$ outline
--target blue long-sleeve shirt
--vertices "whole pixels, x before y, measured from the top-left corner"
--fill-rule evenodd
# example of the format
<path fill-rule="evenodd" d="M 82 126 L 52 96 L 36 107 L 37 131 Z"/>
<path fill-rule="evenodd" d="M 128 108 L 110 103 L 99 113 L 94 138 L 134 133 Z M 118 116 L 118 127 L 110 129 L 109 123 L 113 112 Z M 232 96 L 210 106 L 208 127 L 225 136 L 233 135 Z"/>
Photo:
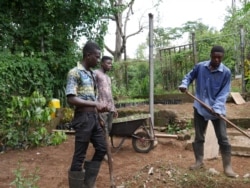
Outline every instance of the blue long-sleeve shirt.
<path fill-rule="evenodd" d="M 213 109 L 214 112 L 221 115 L 226 115 L 225 105 L 228 95 L 230 91 L 231 83 L 231 70 L 222 63 L 220 65 L 216 70 L 210 70 L 209 67 L 210 61 L 206 61 L 196 64 L 194 67 L 189 73 L 185 75 L 180 86 L 179 87 L 187 88 L 195 79 L 195 96 Z M 204 107 L 196 100 L 194 102 L 194 106 L 197 110 L 200 115 L 201 115 L 207 120 L 217 119 L 218 117 L 214 116 Z"/>

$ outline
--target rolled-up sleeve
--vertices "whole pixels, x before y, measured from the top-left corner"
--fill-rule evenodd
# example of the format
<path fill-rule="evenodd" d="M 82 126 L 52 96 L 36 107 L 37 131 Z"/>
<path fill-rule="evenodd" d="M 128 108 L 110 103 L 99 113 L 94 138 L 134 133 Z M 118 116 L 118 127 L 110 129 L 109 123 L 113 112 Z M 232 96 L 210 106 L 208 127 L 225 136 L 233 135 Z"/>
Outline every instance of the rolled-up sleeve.
<path fill-rule="evenodd" d="M 78 83 L 77 79 L 78 75 L 78 72 L 74 69 L 73 69 L 69 71 L 67 77 L 66 93 L 66 96 L 71 95 L 77 95 Z"/>

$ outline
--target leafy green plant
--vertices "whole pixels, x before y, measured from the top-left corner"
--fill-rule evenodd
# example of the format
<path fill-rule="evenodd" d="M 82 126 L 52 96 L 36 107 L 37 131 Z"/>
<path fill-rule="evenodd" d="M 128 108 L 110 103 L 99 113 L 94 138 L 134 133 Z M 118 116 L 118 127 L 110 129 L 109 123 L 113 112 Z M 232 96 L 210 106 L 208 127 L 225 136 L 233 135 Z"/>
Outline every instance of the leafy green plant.
<path fill-rule="evenodd" d="M 178 125 L 174 124 L 168 124 L 167 127 L 166 132 L 170 134 L 175 134 L 179 132 L 180 131 L 180 127 Z"/>
<path fill-rule="evenodd" d="M 39 127 L 41 128 L 37 128 L 37 130 L 33 132 L 34 133 L 30 135 L 30 141 L 33 145 L 37 146 L 42 145 L 40 144 L 44 141 L 42 140 L 47 140 L 48 138 L 48 132 L 46 128 L 44 127 Z"/>
<path fill-rule="evenodd" d="M 31 146 L 42 146 L 51 144 L 56 145 L 53 143 L 59 144 L 66 139 L 58 139 L 58 136 L 51 135 L 47 130 L 50 126 L 51 114 L 54 109 L 48 106 L 45 98 L 38 92 L 36 91 L 29 97 L 12 96 L 12 100 L 7 110 L 6 120 L 3 126 L 4 133 L 3 135 L 2 142 L 7 146 L 13 148 L 23 148 L 25 149 Z M 59 135 L 63 138 L 66 137 L 63 135 Z M 56 138 L 56 141 L 52 140 Z"/>
<path fill-rule="evenodd" d="M 55 131 L 57 132 L 53 132 L 51 136 L 50 143 L 51 141 L 51 145 L 58 145 L 67 139 L 67 134 L 66 136 L 65 132 L 61 131 Z"/>
<path fill-rule="evenodd" d="M 21 163 L 18 163 L 18 168 L 14 170 L 15 178 L 11 183 L 10 185 L 15 185 L 16 188 L 38 188 L 38 184 L 37 186 L 38 181 L 40 178 L 38 174 L 39 169 L 37 167 L 32 173 L 28 173 L 28 172 L 25 168 L 21 167 Z"/>
<path fill-rule="evenodd" d="M 190 118 L 187 122 L 185 129 L 187 130 L 191 130 L 193 127 L 193 123 L 191 119 Z"/>

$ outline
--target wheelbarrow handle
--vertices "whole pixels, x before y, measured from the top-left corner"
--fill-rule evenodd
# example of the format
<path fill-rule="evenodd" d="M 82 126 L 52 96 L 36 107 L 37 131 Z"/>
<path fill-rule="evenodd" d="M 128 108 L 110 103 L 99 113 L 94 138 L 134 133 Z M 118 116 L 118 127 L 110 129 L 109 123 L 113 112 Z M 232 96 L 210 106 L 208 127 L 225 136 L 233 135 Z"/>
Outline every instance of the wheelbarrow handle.
<path fill-rule="evenodd" d="M 219 114 L 218 113 L 218 117 L 222 119 L 236 129 L 244 135 L 249 138 L 250 138 L 250 136 L 244 131 L 232 122 L 227 119 L 226 117 Z M 195 100 L 199 102 L 200 104 L 211 112 L 213 112 L 212 108 L 202 101 L 193 95 L 188 91 L 186 91 L 186 94 L 193 98 Z"/>

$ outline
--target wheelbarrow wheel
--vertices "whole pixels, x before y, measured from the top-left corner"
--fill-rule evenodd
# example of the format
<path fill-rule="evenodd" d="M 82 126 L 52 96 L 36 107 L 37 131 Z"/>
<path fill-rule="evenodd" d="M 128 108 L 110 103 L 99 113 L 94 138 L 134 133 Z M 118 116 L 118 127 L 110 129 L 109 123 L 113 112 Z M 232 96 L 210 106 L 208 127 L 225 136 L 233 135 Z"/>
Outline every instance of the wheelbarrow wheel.
<path fill-rule="evenodd" d="M 141 153 L 148 153 L 151 149 L 152 148 L 154 143 L 153 140 L 151 140 L 149 135 L 145 132 L 137 132 L 132 138 L 132 145 L 135 151 Z"/>

